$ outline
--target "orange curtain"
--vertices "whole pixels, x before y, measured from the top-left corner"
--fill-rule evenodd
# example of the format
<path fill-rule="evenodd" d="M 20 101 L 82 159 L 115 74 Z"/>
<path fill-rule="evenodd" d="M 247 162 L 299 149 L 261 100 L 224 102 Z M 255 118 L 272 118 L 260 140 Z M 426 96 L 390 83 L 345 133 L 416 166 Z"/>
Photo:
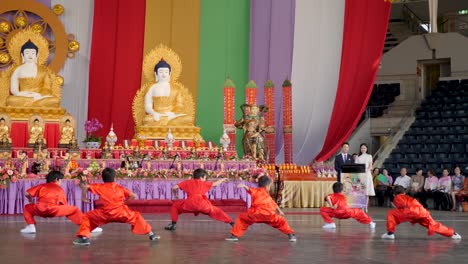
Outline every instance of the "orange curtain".
<path fill-rule="evenodd" d="M 166 45 L 175 51 L 179 56 L 182 62 L 182 73 L 178 81 L 186 86 L 192 94 L 195 102 L 198 94 L 198 76 L 199 54 L 200 10 L 200 0 L 151 0 L 146 3 L 145 29 L 144 48 L 144 55 L 156 46 L 161 43 Z"/>

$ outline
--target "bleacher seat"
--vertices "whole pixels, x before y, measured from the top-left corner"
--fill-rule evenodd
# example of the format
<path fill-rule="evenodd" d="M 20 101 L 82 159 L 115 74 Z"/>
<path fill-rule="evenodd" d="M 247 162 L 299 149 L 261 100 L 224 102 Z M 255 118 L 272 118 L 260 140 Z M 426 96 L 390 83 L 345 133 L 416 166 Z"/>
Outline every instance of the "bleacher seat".
<path fill-rule="evenodd" d="M 420 108 L 415 111 L 416 120 L 408 130 L 392 152 L 390 156 L 390 162 L 385 161 L 384 164 L 389 166 L 389 172 L 392 174 L 398 173 L 400 167 L 406 167 L 412 170 L 421 167 L 434 169 L 437 174 L 441 173 L 444 167 L 451 169 L 458 164 L 461 166 L 464 174 L 468 174 L 468 79 L 462 80 L 439 81 L 437 89 L 432 91 L 430 95 L 422 102 Z M 388 85 L 382 88 L 390 89 Z"/>

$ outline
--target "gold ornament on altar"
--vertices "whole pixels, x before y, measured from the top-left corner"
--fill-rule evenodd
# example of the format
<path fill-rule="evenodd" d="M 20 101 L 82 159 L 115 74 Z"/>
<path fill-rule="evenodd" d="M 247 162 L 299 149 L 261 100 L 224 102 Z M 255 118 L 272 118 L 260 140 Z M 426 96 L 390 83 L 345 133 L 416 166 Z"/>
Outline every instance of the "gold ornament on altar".
<path fill-rule="evenodd" d="M 133 114 L 136 127 L 135 131 L 143 132 L 149 139 L 164 139 L 166 135 L 169 125 L 175 138 L 176 139 L 191 139 L 194 135 L 199 136 L 200 128 L 195 127 L 195 105 L 194 100 L 190 92 L 180 83 L 177 80 L 181 73 L 182 65 L 179 57 L 173 50 L 161 44 L 152 50 L 145 56 L 143 64 L 143 74 L 145 78 L 145 82 L 137 93 L 133 101 Z"/>
<path fill-rule="evenodd" d="M 75 137 L 76 127 L 76 122 L 73 116 L 69 114 L 65 114 L 60 120 L 60 134 L 59 147 L 65 148 L 69 148 L 72 144 L 74 142 L 72 142 Z"/>
<path fill-rule="evenodd" d="M 79 45 L 74 36 L 66 33 L 62 23 L 57 16 L 63 13 L 64 9 L 62 5 L 56 5 L 51 9 L 34 0 L 3 0 L 0 6 L 0 51 L 0 103 L 0 112 L 7 112 L 13 120 L 28 120 L 31 115 L 37 113 L 47 120 L 59 121 L 66 111 L 60 107 L 61 95 L 61 86 L 64 82 L 62 77 L 57 74 L 64 64 L 68 56 L 72 58 L 79 49 Z M 35 50 L 34 54 L 25 51 L 29 50 Z"/>

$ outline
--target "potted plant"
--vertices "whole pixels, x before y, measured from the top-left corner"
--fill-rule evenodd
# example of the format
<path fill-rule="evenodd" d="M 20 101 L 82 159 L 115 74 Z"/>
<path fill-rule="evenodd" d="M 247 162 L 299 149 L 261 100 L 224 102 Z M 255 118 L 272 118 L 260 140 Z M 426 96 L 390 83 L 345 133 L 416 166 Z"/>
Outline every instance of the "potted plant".
<path fill-rule="evenodd" d="M 88 149 L 98 149 L 100 146 L 102 141 L 102 137 L 100 136 L 96 136 L 93 134 L 103 127 L 101 123 L 95 118 L 92 119 L 85 122 L 85 130 L 87 134 L 87 136 L 83 142 L 85 142 Z"/>

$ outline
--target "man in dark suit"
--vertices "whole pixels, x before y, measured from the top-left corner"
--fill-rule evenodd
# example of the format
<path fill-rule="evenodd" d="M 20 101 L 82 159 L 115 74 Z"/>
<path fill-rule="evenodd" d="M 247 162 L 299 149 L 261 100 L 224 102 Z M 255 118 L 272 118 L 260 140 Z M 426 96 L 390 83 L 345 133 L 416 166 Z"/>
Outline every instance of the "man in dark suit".
<path fill-rule="evenodd" d="M 348 153 L 349 149 L 349 144 L 350 143 L 346 142 L 342 144 L 342 146 L 341 153 L 336 156 L 335 159 L 335 169 L 337 172 L 337 181 L 340 182 L 341 180 L 341 176 L 342 166 L 345 164 L 350 164 L 354 163 L 352 156 Z"/>

